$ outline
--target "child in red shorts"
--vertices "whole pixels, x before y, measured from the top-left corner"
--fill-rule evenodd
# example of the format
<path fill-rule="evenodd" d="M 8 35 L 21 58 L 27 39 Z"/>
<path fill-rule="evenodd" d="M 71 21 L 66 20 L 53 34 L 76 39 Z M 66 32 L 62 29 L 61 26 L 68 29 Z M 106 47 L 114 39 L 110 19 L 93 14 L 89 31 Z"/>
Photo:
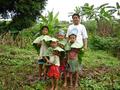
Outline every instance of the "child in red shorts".
<path fill-rule="evenodd" d="M 48 71 L 48 75 L 51 79 L 52 86 L 51 90 L 54 90 L 55 87 L 55 90 L 59 89 L 58 88 L 58 81 L 60 77 L 60 70 L 59 72 L 60 61 L 59 56 L 61 51 L 65 51 L 61 48 L 59 47 L 57 47 L 53 50 L 52 55 L 49 56 L 49 58 L 48 60 L 45 56 L 45 58 L 48 64 L 49 62 L 50 66 L 50 67 Z"/>

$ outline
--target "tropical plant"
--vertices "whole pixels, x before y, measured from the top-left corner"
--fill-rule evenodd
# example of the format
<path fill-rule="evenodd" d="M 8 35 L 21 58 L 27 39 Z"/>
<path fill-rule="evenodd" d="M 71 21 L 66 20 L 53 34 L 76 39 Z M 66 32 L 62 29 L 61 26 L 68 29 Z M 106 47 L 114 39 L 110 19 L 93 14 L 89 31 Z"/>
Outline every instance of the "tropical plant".
<path fill-rule="evenodd" d="M 91 19 L 95 19 L 97 24 L 97 30 L 100 35 L 105 36 L 109 35 L 112 31 L 111 24 L 110 22 L 112 21 L 114 16 L 113 17 L 113 13 L 114 13 L 116 12 L 112 12 L 113 8 L 112 6 L 108 6 L 108 3 L 103 4 L 96 8 L 95 9 L 94 5 L 90 5 L 87 3 L 82 7 L 83 15 L 85 15 L 88 20 Z"/>
<path fill-rule="evenodd" d="M 116 7 L 114 7 L 114 10 L 117 11 L 117 15 L 120 16 L 120 5 L 117 1 L 116 3 Z"/>
<path fill-rule="evenodd" d="M 108 6 L 108 3 L 103 4 L 96 8 L 96 7 L 93 6 L 95 5 L 90 5 L 87 3 L 85 3 L 84 6 L 78 7 L 76 7 L 74 11 L 76 13 L 78 13 L 83 17 L 81 18 L 85 17 L 87 21 L 91 19 L 96 21 L 97 25 L 97 30 L 100 35 L 105 36 L 111 34 L 112 31 L 111 22 L 112 21 L 114 16 L 112 15 L 116 12 L 115 7 L 111 6 Z"/>
<path fill-rule="evenodd" d="M 54 14 L 54 12 L 52 11 L 48 11 L 48 15 L 45 16 L 41 15 L 40 20 L 40 26 L 47 25 L 48 26 L 50 31 L 48 32 L 52 35 L 55 34 L 61 26 L 60 25 L 60 21 L 59 23 L 58 17 L 59 13 Z"/>
<path fill-rule="evenodd" d="M 81 23 L 84 21 L 83 18 L 82 12 L 83 14 L 81 7 L 80 6 L 76 6 L 74 10 L 74 12 L 69 12 L 69 16 L 68 14 L 69 17 L 73 15 L 75 13 L 79 14 L 81 17 L 80 16 Z"/>

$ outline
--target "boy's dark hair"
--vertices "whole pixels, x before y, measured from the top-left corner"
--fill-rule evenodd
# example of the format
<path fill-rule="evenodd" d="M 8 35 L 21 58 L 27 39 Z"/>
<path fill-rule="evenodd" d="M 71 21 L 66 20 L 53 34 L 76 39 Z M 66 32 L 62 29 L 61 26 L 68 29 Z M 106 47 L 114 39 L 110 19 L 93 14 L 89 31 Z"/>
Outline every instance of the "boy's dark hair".
<path fill-rule="evenodd" d="M 72 34 L 70 35 L 69 36 L 69 37 L 72 36 L 78 37 L 76 36 L 78 35 Z"/>
<path fill-rule="evenodd" d="M 80 18 L 80 15 L 76 13 L 75 12 L 72 16 L 73 19 L 74 16 L 78 16 L 76 17 Z"/>
<path fill-rule="evenodd" d="M 40 30 L 39 31 L 40 36 L 42 34 L 42 30 L 45 28 L 47 28 L 49 32 L 49 27 L 47 26 L 42 26 Z"/>
<path fill-rule="evenodd" d="M 49 32 L 49 27 L 47 26 L 42 26 L 40 30 L 41 31 L 45 28 L 47 28 Z"/>

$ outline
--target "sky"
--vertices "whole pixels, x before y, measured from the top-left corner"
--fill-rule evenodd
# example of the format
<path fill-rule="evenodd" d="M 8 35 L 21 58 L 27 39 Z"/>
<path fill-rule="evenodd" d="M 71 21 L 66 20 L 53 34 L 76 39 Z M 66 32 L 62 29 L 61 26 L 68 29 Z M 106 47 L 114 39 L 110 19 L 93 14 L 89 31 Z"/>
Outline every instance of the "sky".
<path fill-rule="evenodd" d="M 114 6 L 116 5 L 116 2 L 119 2 L 120 5 L 120 0 L 48 0 L 47 3 L 46 7 L 45 8 L 47 9 L 44 10 L 44 14 L 47 14 L 47 11 L 52 11 L 52 9 L 54 13 L 60 12 L 59 13 L 58 19 L 59 18 L 61 20 L 63 20 L 70 21 L 71 17 L 68 17 L 69 13 L 69 12 L 73 12 L 76 6 L 82 6 L 86 3 L 90 3 L 88 4 L 93 5 L 96 7 L 101 5 L 105 3 L 109 3 L 109 5 Z"/>

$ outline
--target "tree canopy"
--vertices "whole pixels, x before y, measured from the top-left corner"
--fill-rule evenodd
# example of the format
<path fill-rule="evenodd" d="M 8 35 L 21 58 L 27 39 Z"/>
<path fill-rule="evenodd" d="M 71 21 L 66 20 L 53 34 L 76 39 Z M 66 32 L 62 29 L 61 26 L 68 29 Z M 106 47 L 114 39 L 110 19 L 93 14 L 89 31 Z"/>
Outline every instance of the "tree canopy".
<path fill-rule="evenodd" d="M 47 0 L 0 0 L 0 16 L 1 14 L 2 18 L 6 18 L 8 15 L 8 13 L 10 13 L 12 18 L 12 22 L 7 26 L 9 29 L 13 28 L 11 29 L 23 30 L 21 29 L 26 28 L 30 26 L 35 22 L 36 18 L 36 17 L 41 15 L 42 11 L 45 7 L 46 3 Z"/>

